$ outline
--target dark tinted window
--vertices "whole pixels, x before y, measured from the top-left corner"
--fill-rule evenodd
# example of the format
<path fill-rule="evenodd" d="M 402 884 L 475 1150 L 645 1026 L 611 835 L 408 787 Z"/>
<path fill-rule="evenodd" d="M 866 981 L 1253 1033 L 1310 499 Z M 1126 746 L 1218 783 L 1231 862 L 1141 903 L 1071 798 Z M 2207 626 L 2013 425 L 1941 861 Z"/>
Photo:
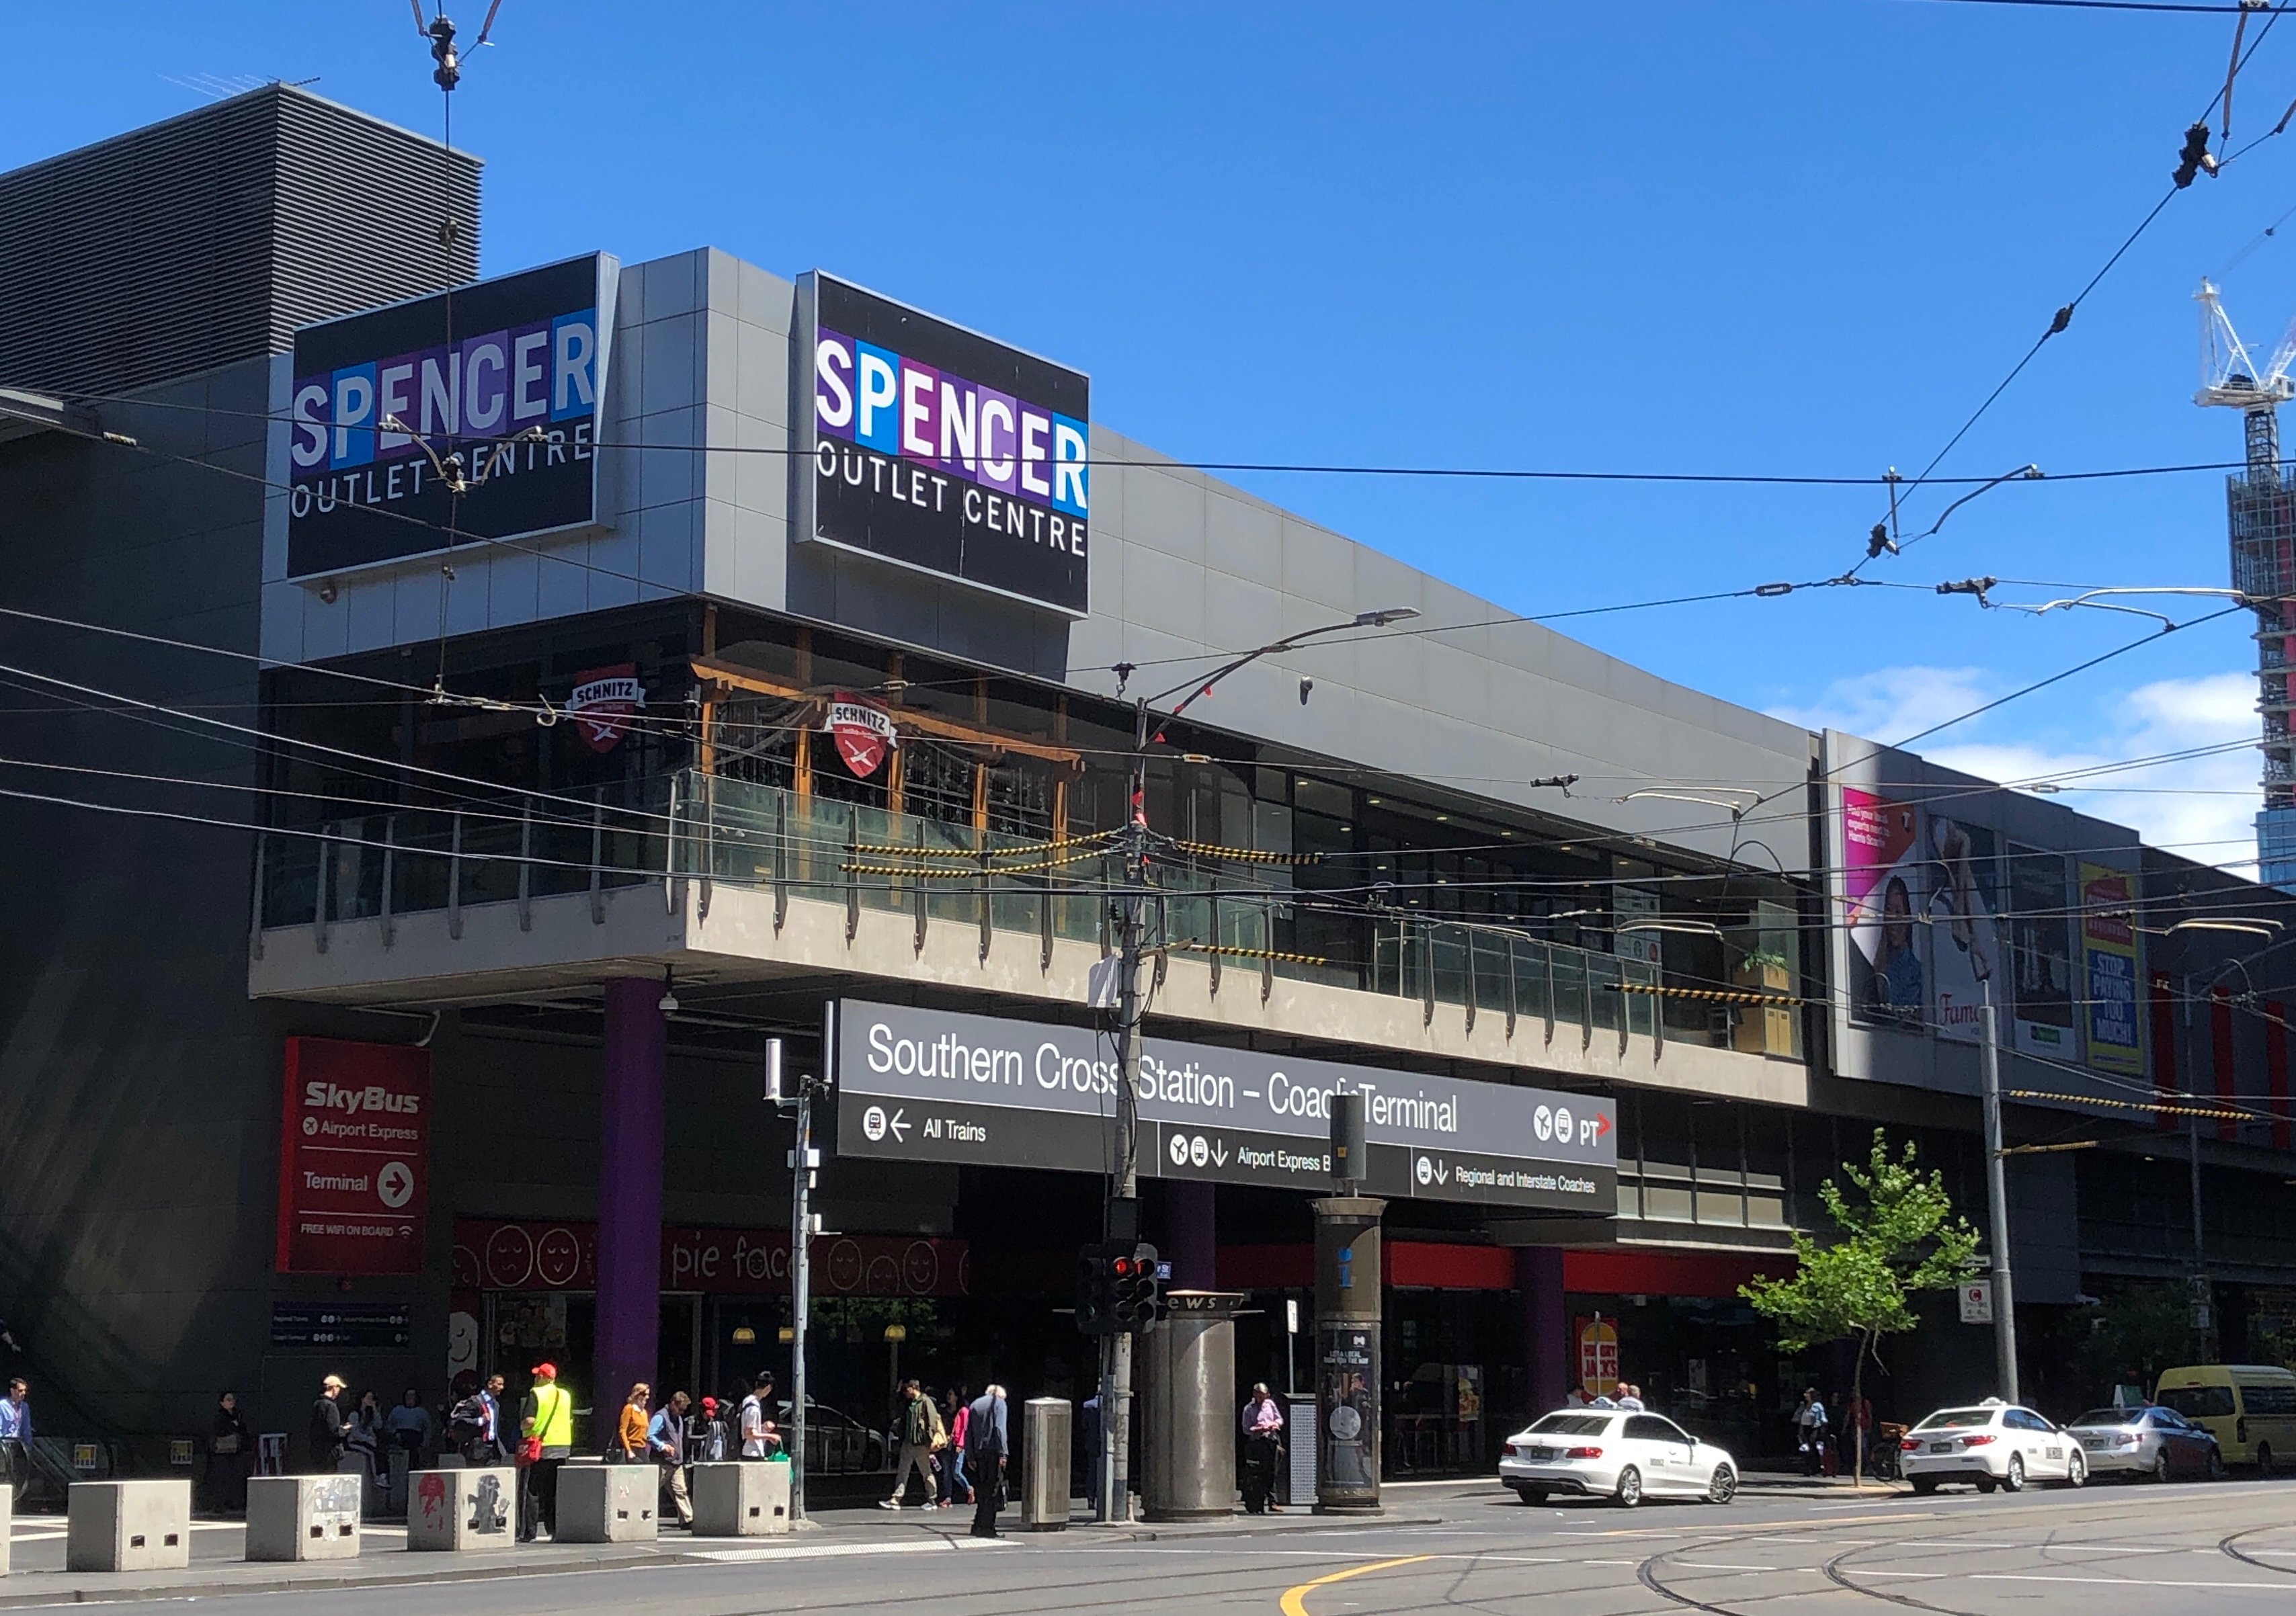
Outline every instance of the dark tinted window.
<path fill-rule="evenodd" d="M 2130 1423 L 2133 1417 L 2128 1411 L 2115 1408 L 2103 1408 L 2087 1410 L 2069 1424 L 2073 1427 L 2078 1428 L 2120 1426 Z"/>
<path fill-rule="evenodd" d="M 2296 1386 L 2279 1384 L 2243 1384 L 2240 1386 L 2241 1400 L 2246 1413 L 2257 1416 L 2281 1416 L 2296 1414 Z"/>
<path fill-rule="evenodd" d="M 2189 1419 L 2230 1416 L 2234 1413 L 2234 1394 L 2230 1385 L 2162 1389 L 2159 1397 L 2160 1402 Z"/>
<path fill-rule="evenodd" d="M 1995 1409 L 1980 1408 L 1940 1410 L 1923 1420 L 1917 1428 L 1924 1430 L 1979 1428 L 1992 1424 Z"/>
<path fill-rule="evenodd" d="M 1680 1432 L 1669 1422 L 1657 1416 L 1646 1415 L 1629 1416 L 1623 1434 L 1631 1439 L 1667 1442 L 1678 1442 L 1685 1440 Z"/>

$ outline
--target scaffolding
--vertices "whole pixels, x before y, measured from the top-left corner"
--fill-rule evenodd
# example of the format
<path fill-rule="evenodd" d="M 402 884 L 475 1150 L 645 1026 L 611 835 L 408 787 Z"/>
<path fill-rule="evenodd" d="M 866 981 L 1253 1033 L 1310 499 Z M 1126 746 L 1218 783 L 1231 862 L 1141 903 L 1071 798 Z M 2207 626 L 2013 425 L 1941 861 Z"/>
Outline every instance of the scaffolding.
<path fill-rule="evenodd" d="M 2296 648 L 2296 467 L 2280 463 L 2274 412 L 2263 408 L 2248 412 L 2249 469 L 2227 482 L 2232 581 L 2254 610 L 2264 806 L 2257 820 L 2260 881 L 2296 890 L 2296 734 L 2291 733 L 2290 663 Z"/>

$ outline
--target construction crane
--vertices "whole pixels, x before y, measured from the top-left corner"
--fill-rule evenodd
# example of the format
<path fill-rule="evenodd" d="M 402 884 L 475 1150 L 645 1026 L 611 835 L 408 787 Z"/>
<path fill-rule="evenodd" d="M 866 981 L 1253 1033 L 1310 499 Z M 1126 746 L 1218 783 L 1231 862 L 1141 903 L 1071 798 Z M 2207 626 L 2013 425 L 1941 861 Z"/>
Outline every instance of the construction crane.
<path fill-rule="evenodd" d="M 2296 477 L 2281 462 L 2276 414 L 2277 405 L 2296 396 L 2289 371 L 2296 361 L 2296 322 L 2263 366 L 2256 363 L 2222 307 L 2216 287 L 2204 280 L 2194 298 L 2201 306 L 2202 387 L 2194 398 L 2197 405 L 2240 409 L 2244 420 L 2245 469 L 2228 479 L 2228 520 L 2232 583 L 2256 612 L 2264 805 L 2256 820 L 2260 882 L 2296 892 L 2296 734 L 2292 734 L 2288 671 L 2296 656 Z"/>

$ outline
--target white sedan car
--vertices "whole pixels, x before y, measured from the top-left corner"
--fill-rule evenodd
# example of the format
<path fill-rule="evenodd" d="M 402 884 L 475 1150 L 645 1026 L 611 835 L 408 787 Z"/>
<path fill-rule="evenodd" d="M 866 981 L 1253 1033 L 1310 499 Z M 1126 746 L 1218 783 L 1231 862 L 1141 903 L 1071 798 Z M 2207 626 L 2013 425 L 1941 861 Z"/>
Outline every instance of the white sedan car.
<path fill-rule="evenodd" d="M 1734 1459 L 1725 1449 L 1690 1436 L 1665 1417 L 1644 1412 L 1583 1408 L 1552 1412 L 1506 1441 L 1500 1463 L 1500 1479 L 1527 1504 L 1538 1504 L 1554 1493 L 1608 1498 L 1630 1508 L 1647 1497 L 1693 1498 L 1726 1505 L 1735 1496 L 1739 1477 Z"/>
<path fill-rule="evenodd" d="M 2034 1410 L 1990 1398 L 1980 1405 L 1943 1409 L 1931 1414 L 1909 1431 L 1900 1444 L 1900 1469 L 1916 1493 L 1929 1494 L 1944 1481 L 1969 1481 L 1981 1493 L 2021 1491 L 2029 1481 L 2051 1480 L 2076 1489 L 2087 1481 L 2087 1462 L 2079 1441 Z"/>

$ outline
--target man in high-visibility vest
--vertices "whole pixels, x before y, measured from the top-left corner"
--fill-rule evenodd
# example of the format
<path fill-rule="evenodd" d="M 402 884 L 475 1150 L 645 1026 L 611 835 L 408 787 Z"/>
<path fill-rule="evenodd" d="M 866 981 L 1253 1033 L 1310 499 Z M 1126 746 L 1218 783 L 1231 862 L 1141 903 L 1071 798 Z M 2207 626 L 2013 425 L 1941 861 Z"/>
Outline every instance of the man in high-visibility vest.
<path fill-rule="evenodd" d="M 535 1541 L 537 1526 L 554 1539 L 556 1522 L 556 1491 L 559 1471 L 570 1455 L 572 1443 L 572 1396 L 558 1384 L 555 1365 L 545 1361 L 534 1367 L 532 1386 L 522 1402 L 521 1431 L 524 1440 L 521 1453 L 525 1485 L 521 1491 L 519 1540 Z"/>

